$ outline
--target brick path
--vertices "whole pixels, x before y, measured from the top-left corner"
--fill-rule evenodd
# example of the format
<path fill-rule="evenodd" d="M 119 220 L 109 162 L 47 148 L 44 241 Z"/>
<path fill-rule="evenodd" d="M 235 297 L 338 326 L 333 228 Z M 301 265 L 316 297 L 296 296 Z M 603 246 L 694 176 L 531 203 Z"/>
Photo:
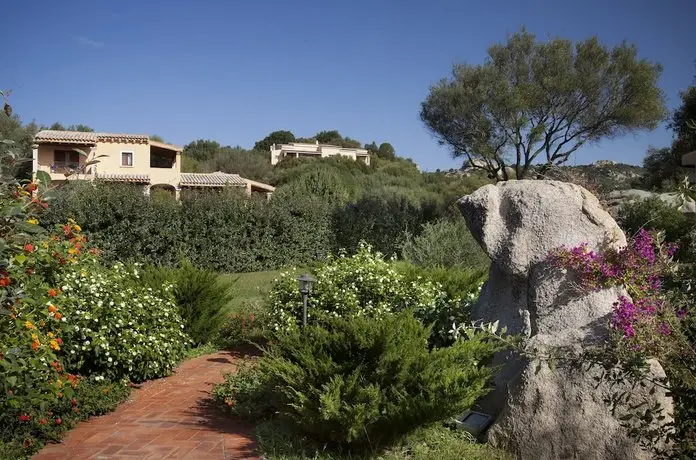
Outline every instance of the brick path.
<path fill-rule="evenodd" d="M 233 361 L 241 356 L 234 352 L 220 352 L 184 362 L 173 376 L 143 383 L 140 389 L 135 389 L 128 400 L 120 405 L 114 412 L 82 422 L 67 434 L 62 443 L 45 446 L 33 460 L 128 459 L 193 459 L 197 460 L 230 459 L 258 459 L 250 426 L 243 425 L 218 409 L 210 396 L 211 384 L 222 381 L 222 372 L 234 370 Z"/>

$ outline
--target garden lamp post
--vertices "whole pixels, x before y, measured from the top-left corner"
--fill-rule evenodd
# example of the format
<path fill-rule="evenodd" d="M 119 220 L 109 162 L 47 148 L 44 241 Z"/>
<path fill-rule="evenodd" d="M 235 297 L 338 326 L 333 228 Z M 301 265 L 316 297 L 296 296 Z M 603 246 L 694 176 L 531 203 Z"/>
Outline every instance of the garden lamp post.
<path fill-rule="evenodd" d="M 297 278 L 299 285 L 299 291 L 303 298 L 303 327 L 307 327 L 307 312 L 308 296 L 312 290 L 313 284 L 317 281 L 310 275 L 306 273 Z"/>

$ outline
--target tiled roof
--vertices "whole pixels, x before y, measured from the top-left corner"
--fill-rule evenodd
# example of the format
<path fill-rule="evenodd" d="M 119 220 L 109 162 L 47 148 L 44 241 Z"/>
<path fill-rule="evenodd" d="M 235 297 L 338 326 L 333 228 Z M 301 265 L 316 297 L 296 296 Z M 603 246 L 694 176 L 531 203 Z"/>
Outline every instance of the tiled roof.
<path fill-rule="evenodd" d="M 230 174 L 219 172 L 213 173 L 182 173 L 180 184 L 182 186 L 195 186 L 212 187 L 229 185 L 238 186 L 246 186 L 247 182 L 237 174 Z"/>
<path fill-rule="evenodd" d="M 36 134 L 35 139 L 36 142 L 67 142 L 83 144 L 92 144 L 97 142 L 97 133 L 91 132 L 62 131 L 52 130 L 43 130 Z"/>
<path fill-rule="evenodd" d="M 148 174 L 107 174 L 97 174 L 96 177 L 101 180 L 108 181 L 126 182 L 137 183 L 149 183 L 150 179 Z"/>
<path fill-rule="evenodd" d="M 115 142 L 138 143 L 147 143 L 149 139 L 147 135 L 94 132 L 62 131 L 58 130 L 43 130 L 35 135 L 35 142 L 61 142 L 77 144 L 93 144 L 97 142 Z"/>

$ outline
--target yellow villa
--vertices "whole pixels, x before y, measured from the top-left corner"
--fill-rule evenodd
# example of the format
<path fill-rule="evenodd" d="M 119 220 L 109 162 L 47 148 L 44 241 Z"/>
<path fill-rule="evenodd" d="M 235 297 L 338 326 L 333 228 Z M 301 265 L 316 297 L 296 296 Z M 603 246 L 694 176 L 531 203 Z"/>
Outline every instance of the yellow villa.
<path fill-rule="evenodd" d="M 180 190 L 190 188 L 218 188 L 228 186 L 244 188 L 247 194 L 260 193 L 270 196 L 275 189 L 269 185 L 243 178 L 237 174 L 230 174 L 221 172 L 209 173 L 181 173 L 181 158 L 182 148 L 174 145 L 153 141 L 146 135 L 46 130 L 42 130 L 34 137 L 33 154 L 33 172 L 43 171 L 50 174 L 52 181 L 79 180 L 99 180 L 115 182 L 124 182 L 141 185 L 146 193 L 155 187 L 173 191 L 178 198 Z M 98 161 L 93 164 L 88 164 L 94 160 Z"/>

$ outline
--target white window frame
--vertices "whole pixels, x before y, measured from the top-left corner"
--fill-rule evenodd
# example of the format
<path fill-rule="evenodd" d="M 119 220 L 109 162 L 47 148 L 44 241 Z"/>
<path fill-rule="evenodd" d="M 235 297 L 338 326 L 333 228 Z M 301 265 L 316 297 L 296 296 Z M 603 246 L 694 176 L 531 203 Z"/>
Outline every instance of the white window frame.
<path fill-rule="evenodd" d="M 134 167 L 135 159 L 135 152 L 133 151 L 121 151 L 119 160 L 120 166 L 121 167 L 131 168 Z M 130 153 L 131 155 L 131 165 L 124 165 L 123 162 L 123 154 L 126 153 Z"/>

